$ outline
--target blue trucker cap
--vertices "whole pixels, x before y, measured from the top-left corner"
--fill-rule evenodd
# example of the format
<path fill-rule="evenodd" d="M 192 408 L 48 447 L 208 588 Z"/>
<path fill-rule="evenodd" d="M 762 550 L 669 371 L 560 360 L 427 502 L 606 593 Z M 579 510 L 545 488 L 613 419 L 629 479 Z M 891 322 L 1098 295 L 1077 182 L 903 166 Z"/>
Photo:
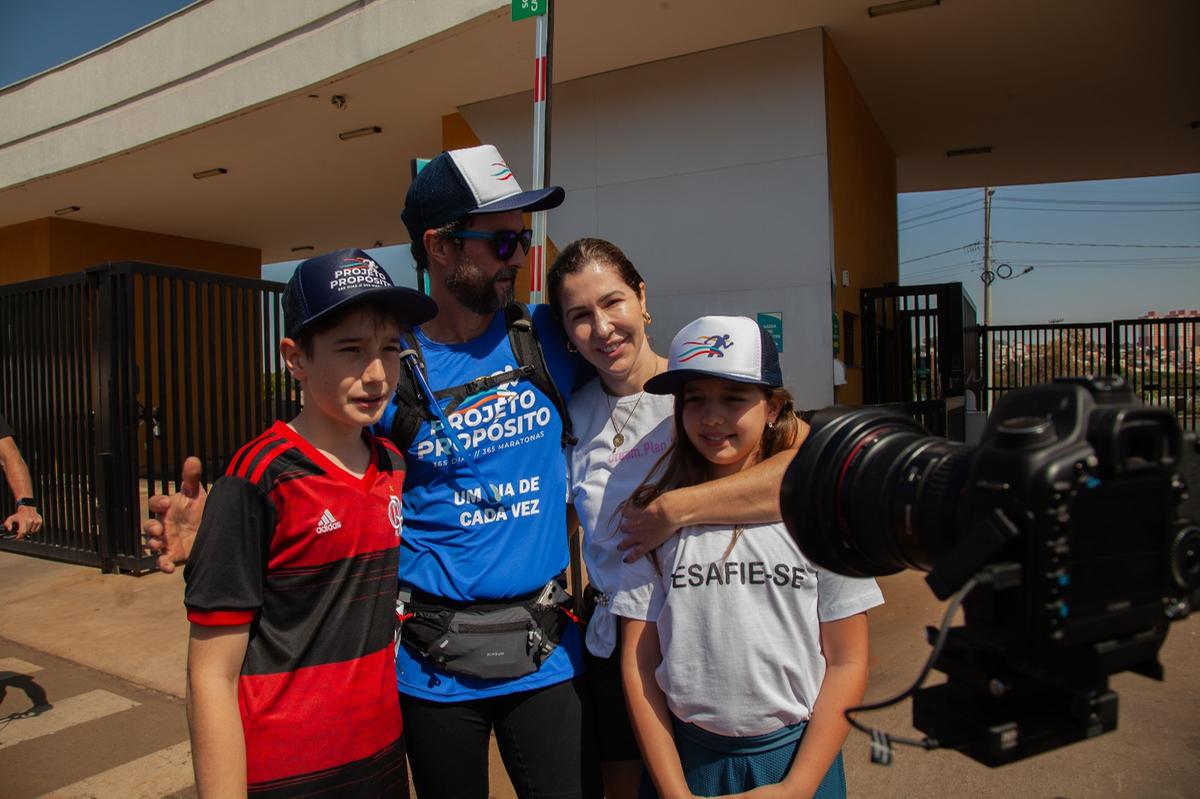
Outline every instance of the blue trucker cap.
<path fill-rule="evenodd" d="M 438 308 L 431 298 L 415 290 L 396 286 L 374 259 L 361 250 L 350 248 L 314 257 L 299 264 L 286 286 L 283 297 L 285 335 L 294 338 L 303 328 L 350 304 L 368 299 L 380 299 L 394 306 L 400 319 L 410 325 L 418 325 L 434 317 Z"/>
<path fill-rule="evenodd" d="M 476 147 L 446 151 L 431 160 L 413 179 L 406 196 L 402 219 L 412 240 L 419 240 L 426 230 L 439 228 L 468 215 L 498 213 L 512 211 L 541 211 L 555 208 L 563 202 L 565 194 L 561 187 L 555 186 L 523 192 L 514 174 L 493 145 L 481 145 Z"/>

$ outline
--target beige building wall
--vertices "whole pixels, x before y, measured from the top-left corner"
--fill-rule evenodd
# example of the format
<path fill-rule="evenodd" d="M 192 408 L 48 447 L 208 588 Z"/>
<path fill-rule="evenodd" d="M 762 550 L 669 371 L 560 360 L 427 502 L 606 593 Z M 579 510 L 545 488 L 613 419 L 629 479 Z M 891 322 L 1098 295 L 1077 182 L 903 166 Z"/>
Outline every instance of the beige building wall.
<path fill-rule="evenodd" d="M 837 314 L 847 384 L 836 391 L 838 403 L 862 403 L 862 337 L 859 290 L 898 280 L 895 155 L 829 38 L 818 28 L 670 59 L 555 85 L 551 181 L 567 188 L 568 202 L 550 215 L 550 234 L 562 243 L 588 234 L 610 239 L 626 250 L 648 281 L 656 347 L 663 352 L 677 329 L 698 315 L 716 313 L 754 316 L 759 312 L 783 313 L 784 371 L 801 407 L 818 407 L 834 402 L 832 320 Z M 531 95 L 522 94 L 466 106 L 461 112 L 480 138 L 498 143 L 521 175 L 529 174 Z"/>
<path fill-rule="evenodd" d="M 822 32 L 813 29 L 663 60 L 554 85 L 550 182 L 566 188 L 567 202 L 549 215 L 549 232 L 560 245 L 586 235 L 609 239 L 625 250 L 647 280 L 654 346 L 664 353 L 677 329 L 701 314 L 783 313 L 783 370 L 802 407 L 820 407 L 833 401 L 831 369 L 831 223 Z M 460 111 L 480 138 L 497 144 L 520 176 L 530 175 L 531 94 L 525 93 L 465 106 Z"/>

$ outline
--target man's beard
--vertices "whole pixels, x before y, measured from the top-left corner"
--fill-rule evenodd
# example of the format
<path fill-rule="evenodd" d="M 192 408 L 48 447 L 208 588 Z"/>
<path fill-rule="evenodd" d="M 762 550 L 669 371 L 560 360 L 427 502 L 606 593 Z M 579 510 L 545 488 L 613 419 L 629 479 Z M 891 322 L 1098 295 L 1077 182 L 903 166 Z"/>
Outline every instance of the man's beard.
<path fill-rule="evenodd" d="M 445 280 L 446 288 L 455 299 L 466 308 L 476 314 L 483 315 L 492 313 L 513 300 L 517 269 L 510 267 L 501 268 L 491 279 L 486 278 L 478 267 L 464 255 L 460 259 L 454 270 Z M 496 284 L 505 280 L 510 281 L 502 287 Z"/>

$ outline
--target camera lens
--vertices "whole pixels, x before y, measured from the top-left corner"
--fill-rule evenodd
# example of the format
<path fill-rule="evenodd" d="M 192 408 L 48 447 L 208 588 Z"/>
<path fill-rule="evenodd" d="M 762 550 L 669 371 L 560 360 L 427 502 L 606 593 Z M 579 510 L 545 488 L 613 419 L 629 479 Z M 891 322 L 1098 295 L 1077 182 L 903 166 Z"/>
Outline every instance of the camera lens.
<path fill-rule="evenodd" d="M 907 568 L 929 571 L 954 542 L 956 505 L 975 449 L 929 434 L 910 418 L 882 408 L 828 409 L 814 415 L 809 436 L 784 477 L 781 500 L 784 522 L 804 553 L 818 565 L 844 575 L 861 577 L 891 574 Z"/>

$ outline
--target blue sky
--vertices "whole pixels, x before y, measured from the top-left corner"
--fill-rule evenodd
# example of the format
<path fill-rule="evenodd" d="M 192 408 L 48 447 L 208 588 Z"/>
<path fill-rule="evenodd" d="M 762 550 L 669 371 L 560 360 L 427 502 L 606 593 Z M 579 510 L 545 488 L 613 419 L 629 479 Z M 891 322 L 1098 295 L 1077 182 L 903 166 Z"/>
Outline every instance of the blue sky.
<path fill-rule="evenodd" d="M 0 88 L 43 71 L 103 45 L 192 3 L 195 0 L 0 0 Z"/>
<path fill-rule="evenodd" d="M 1200 309 L 1200 174 L 1167 177 L 1001 187 L 995 192 L 992 218 L 993 264 L 1009 264 L 1015 277 L 992 284 L 994 324 L 1045 322 L 1052 319 L 1099 321 L 1140 316 L 1150 310 Z M 0 88 L 84 53 L 188 5 L 194 0 L 0 0 Z M 983 190 L 979 189 L 903 194 L 898 197 L 900 275 L 902 284 L 962 282 L 973 298 L 982 322 Z M 413 285 L 414 279 L 407 245 L 371 251 L 399 284 Z M 264 267 L 265 278 L 286 279 L 296 261 Z"/>
<path fill-rule="evenodd" d="M 1066 321 L 1103 321 L 1177 309 L 1200 309 L 1200 173 L 1165 177 L 999 187 L 993 197 L 991 228 L 994 267 L 1007 262 L 1014 277 L 992 283 L 992 319 L 995 324 L 1038 323 L 1060 318 Z M 982 188 L 965 190 L 903 194 L 898 198 L 900 276 L 902 284 L 962 282 L 974 300 L 981 322 L 983 317 L 982 248 L 984 221 Z M 1020 275 L 1028 265 L 1034 270 Z"/>

